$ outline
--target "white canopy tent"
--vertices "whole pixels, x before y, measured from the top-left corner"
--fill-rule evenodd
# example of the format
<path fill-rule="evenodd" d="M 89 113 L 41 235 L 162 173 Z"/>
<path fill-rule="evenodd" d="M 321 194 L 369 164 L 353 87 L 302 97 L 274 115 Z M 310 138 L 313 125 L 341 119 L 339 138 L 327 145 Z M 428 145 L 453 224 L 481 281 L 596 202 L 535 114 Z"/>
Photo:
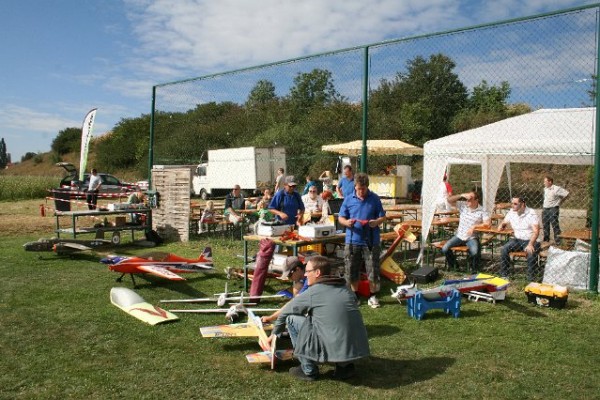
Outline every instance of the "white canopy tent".
<path fill-rule="evenodd" d="M 423 150 L 422 148 L 397 140 L 367 140 L 366 146 L 369 155 L 423 155 Z M 328 145 L 323 145 L 321 150 L 354 156 L 362 155 L 363 140 L 357 140 L 351 142 Z"/>
<path fill-rule="evenodd" d="M 481 185 L 483 193 L 482 203 L 487 210 L 492 210 L 504 167 L 509 163 L 529 163 L 583 165 L 590 165 L 594 163 L 595 130 L 595 108 L 575 108 L 573 109 L 543 109 L 427 142 L 424 146 L 424 166 L 422 196 L 423 210 L 422 219 L 423 243 L 425 243 L 434 215 L 437 190 L 448 165 L 458 163 L 463 160 L 467 163 L 481 163 L 482 172 Z"/>

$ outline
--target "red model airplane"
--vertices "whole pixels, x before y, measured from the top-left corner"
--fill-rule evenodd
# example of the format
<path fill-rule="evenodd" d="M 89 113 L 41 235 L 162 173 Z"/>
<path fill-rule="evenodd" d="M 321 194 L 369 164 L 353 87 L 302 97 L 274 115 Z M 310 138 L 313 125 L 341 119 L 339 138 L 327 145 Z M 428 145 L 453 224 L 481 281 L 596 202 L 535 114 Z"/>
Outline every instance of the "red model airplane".
<path fill-rule="evenodd" d="M 126 256 L 110 255 L 99 261 L 108 265 L 109 270 L 122 273 L 122 275 L 116 280 L 120 282 L 125 274 L 130 274 L 135 287 L 134 274 L 144 274 L 149 273 L 170 280 L 186 280 L 177 273 L 187 273 L 198 272 L 213 269 L 213 265 L 212 252 L 210 247 L 206 247 L 197 259 L 188 259 L 171 253 L 155 252 L 139 256 Z"/>

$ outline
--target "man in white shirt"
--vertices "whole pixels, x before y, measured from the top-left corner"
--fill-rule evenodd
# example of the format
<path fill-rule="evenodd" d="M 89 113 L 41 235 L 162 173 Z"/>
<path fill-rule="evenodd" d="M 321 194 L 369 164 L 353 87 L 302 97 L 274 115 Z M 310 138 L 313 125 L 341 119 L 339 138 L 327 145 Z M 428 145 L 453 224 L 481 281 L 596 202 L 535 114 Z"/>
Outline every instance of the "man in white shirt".
<path fill-rule="evenodd" d="M 527 252 L 528 276 L 529 281 L 534 281 L 536 277 L 538 256 L 540 245 L 537 241 L 540 232 L 539 225 L 539 218 L 533 209 L 526 207 L 524 198 L 520 197 L 514 197 L 511 201 L 511 208 L 500 225 L 498 230 L 502 230 L 510 224 L 514 237 L 509 240 L 502 248 L 501 253 L 501 275 L 505 277 L 509 276 L 510 260 L 510 253 L 513 252 L 523 251 Z"/>
<path fill-rule="evenodd" d="M 323 199 L 318 195 L 316 186 L 311 186 L 308 191 L 309 192 L 301 197 L 305 207 L 305 211 L 310 211 L 311 213 L 316 211 L 317 212 L 321 211 L 323 206 Z"/>
<path fill-rule="evenodd" d="M 91 170 L 91 172 L 86 199 L 89 210 L 95 210 L 97 206 L 97 202 L 99 190 L 102 182 L 100 176 L 99 177 L 95 168 Z"/>
<path fill-rule="evenodd" d="M 544 198 L 542 215 L 543 231 L 543 242 L 550 242 L 550 227 L 551 225 L 554 235 L 554 239 L 557 244 L 560 243 L 560 236 L 561 232 L 559 224 L 559 207 L 566 199 L 569 195 L 568 191 L 561 187 L 553 184 L 553 178 L 547 175 L 544 179 Z"/>
<path fill-rule="evenodd" d="M 451 247 L 466 245 L 471 257 L 471 272 L 475 273 L 479 270 L 480 256 L 481 255 L 479 238 L 478 234 L 474 229 L 480 226 L 490 227 L 491 222 L 489 214 L 485 211 L 479 203 L 479 195 L 475 192 L 469 192 L 448 197 L 448 205 L 457 207 L 460 213 L 459 225 L 455 235 L 444 244 L 442 251 L 445 256 L 449 269 L 455 269 L 456 259 Z M 460 198 L 467 200 L 458 202 Z"/>

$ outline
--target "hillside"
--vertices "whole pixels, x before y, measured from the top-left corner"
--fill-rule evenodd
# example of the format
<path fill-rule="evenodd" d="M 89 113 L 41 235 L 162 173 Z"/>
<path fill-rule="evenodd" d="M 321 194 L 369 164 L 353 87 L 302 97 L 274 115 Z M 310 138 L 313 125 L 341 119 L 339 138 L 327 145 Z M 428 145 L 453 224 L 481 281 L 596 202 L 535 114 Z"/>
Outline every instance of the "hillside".
<path fill-rule="evenodd" d="M 33 158 L 24 162 L 20 162 L 0 172 L 0 174 L 5 175 L 32 176 L 55 176 L 61 178 L 66 175 L 64 168 L 55 166 L 55 158 L 50 151 L 47 153 L 40 153 L 40 157 L 37 157 L 35 162 Z M 121 180 L 129 182 L 133 182 L 146 179 L 148 177 L 140 176 L 138 172 L 129 170 L 115 170 L 108 171 L 99 171 L 109 173 L 114 175 Z M 61 157 L 61 161 L 69 162 L 76 166 L 79 165 L 79 153 L 70 153 Z M 92 168 L 95 157 L 91 152 L 88 161 L 88 169 Z M 38 161 L 41 156 L 42 162 Z"/>

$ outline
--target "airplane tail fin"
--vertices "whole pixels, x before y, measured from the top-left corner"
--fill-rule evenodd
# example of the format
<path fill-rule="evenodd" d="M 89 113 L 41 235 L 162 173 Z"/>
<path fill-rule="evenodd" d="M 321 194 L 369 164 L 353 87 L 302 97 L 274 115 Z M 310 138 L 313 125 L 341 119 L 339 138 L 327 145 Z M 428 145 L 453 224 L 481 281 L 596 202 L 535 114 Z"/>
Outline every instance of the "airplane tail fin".
<path fill-rule="evenodd" d="M 212 254 L 212 250 L 210 246 L 209 246 L 204 249 L 204 250 L 200 255 L 198 259 L 199 262 L 212 263 L 213 261 Z"/>

